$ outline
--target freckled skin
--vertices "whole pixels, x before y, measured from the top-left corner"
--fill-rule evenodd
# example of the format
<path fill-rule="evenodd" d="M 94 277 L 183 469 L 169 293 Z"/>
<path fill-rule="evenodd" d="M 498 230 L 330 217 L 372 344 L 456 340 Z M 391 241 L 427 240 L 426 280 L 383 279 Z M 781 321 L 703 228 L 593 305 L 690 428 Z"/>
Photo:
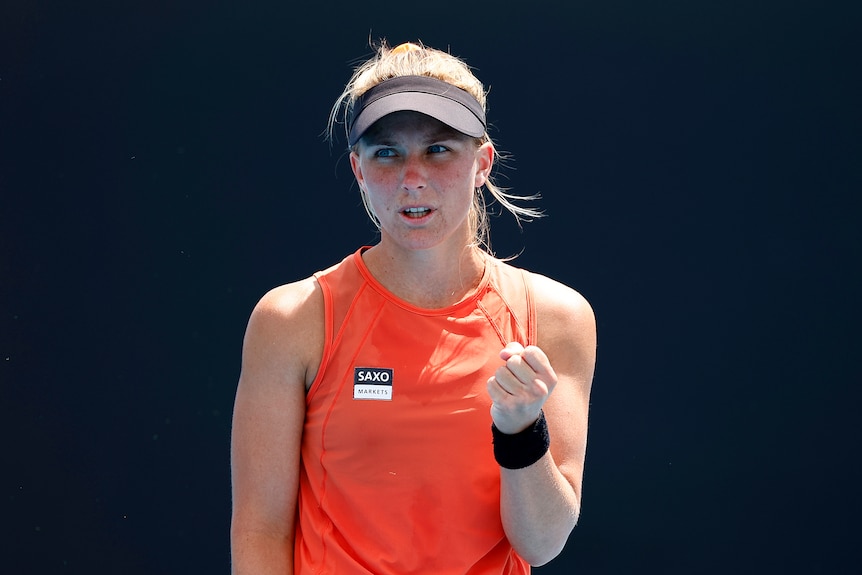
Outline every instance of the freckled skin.
<path fill-rule="evenodd" d="M 464 135 L 425 115 L 413 112 L 397 112 L 382 118 L 365 134 L 350 158 L 353 171 L 381 225 L 381 244 L 394 243 L 405 249 L 426 249 L 438 247 L 460 251 L 469 241 L 467 218 L 475 189 L 484 183 L 493 155 L 490 145 L 477 146 L 474 139 Z M 407 208 L 430 208 L 430 212 L 414 215 L 403 212 Z"/>

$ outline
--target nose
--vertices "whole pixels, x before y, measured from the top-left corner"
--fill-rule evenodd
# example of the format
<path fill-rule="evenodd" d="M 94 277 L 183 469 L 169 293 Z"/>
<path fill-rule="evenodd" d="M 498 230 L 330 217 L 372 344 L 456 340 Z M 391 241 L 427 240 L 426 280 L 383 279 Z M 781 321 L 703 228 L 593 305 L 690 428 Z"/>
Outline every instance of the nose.
<path fill-rule="evenodd" d="M 404 161 L 401 180 L 401 187 L 406 191 L 420 190 L 425 188 L 426 184 L 426 172 L 420 158 L 409 157 Z"/>

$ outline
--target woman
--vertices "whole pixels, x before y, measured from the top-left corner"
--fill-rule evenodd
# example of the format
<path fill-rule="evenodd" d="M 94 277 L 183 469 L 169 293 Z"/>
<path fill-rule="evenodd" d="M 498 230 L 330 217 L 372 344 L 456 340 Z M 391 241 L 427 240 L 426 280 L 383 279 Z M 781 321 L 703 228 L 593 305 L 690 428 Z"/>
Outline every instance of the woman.
<path fill-rule="evenodd" d="M 310 278 L 276 288 L 264 296 L 253 311 L 247 329 L 233 421 L 232 452 L 233 513 L 231 531 L 234 574 L 290 573 L 469 574 L 525 573 L 559 555 L 579 516 L 590 388 L 595 360 L 595 321 L 590 307 L 579 294 L 558 282 L 514 267 L 488 254 L 483 187 L 518 217 L 532 214 L 489 182 L 496 152 L 486 130 L 484 89 L 464 62 L 446 53 L 412 43 L 390 48 L 383 43 L 373 58 L 357 69 L 333 111 L 330 127 L 344 108 L 351 164 L 367 210 L 380 229 L 380 240 Z"/>

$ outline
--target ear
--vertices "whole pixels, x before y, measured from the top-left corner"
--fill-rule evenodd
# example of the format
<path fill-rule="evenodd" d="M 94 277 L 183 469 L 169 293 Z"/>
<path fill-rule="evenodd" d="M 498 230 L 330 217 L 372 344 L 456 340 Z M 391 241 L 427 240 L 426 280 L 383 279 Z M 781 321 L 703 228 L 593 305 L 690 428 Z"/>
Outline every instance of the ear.
<path fill-rule="evenodd" d="M 364 190 L 364 180 L 358 154 L 354 151 L 351 151 L 349 156 L 350 164 L 353 173 L 360 188 L 360 189 Z"/>
<path fill-rule="evenodd" d="M 485 142 L 476 150 L 476 169 L 474 187 L 478 188 L 485 184 L 487 180 L 493 165 L 494 155 L 494 150 L 492 142 Z"/>

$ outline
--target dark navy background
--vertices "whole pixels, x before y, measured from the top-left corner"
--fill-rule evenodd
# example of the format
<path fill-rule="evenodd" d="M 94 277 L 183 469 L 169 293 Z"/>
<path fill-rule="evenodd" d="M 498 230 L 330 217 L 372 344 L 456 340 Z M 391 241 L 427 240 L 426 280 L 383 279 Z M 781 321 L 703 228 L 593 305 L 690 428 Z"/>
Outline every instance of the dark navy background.
<path fill-rule="evenodd" d="M 2 518 L 5 573 L 228 573 L 229 431 L 242 334 L 251 307 L 268 288 L 309 275 L 375 238 L 352 182 L 342 140 L 332 148 L 321 138 L 330 108 L 356 62 L 370 55 L 368 39 L 419 40 L 465 58 L 491 90 L 489 116 L 498 146 L 512 156 L 501 183 L 523 194 L 541 193 L 548 216 L 519 230 L 508 217 L 495 218 L 492 239 L 499 256 L 523 252 L 517 263 L 578 288 L 597 310 L 599 348 L 581 521 L 562 556 L 537 573 L 627 574 L 632 573 L 856 573 L 860 570 L 858 370 L 860 133 L 859 22 L 850 2 L 514 2 L 418 3 L 130 1 L 59 2 L 10 0 L 0 8 L 0 395 L 3 431 Z"/>

